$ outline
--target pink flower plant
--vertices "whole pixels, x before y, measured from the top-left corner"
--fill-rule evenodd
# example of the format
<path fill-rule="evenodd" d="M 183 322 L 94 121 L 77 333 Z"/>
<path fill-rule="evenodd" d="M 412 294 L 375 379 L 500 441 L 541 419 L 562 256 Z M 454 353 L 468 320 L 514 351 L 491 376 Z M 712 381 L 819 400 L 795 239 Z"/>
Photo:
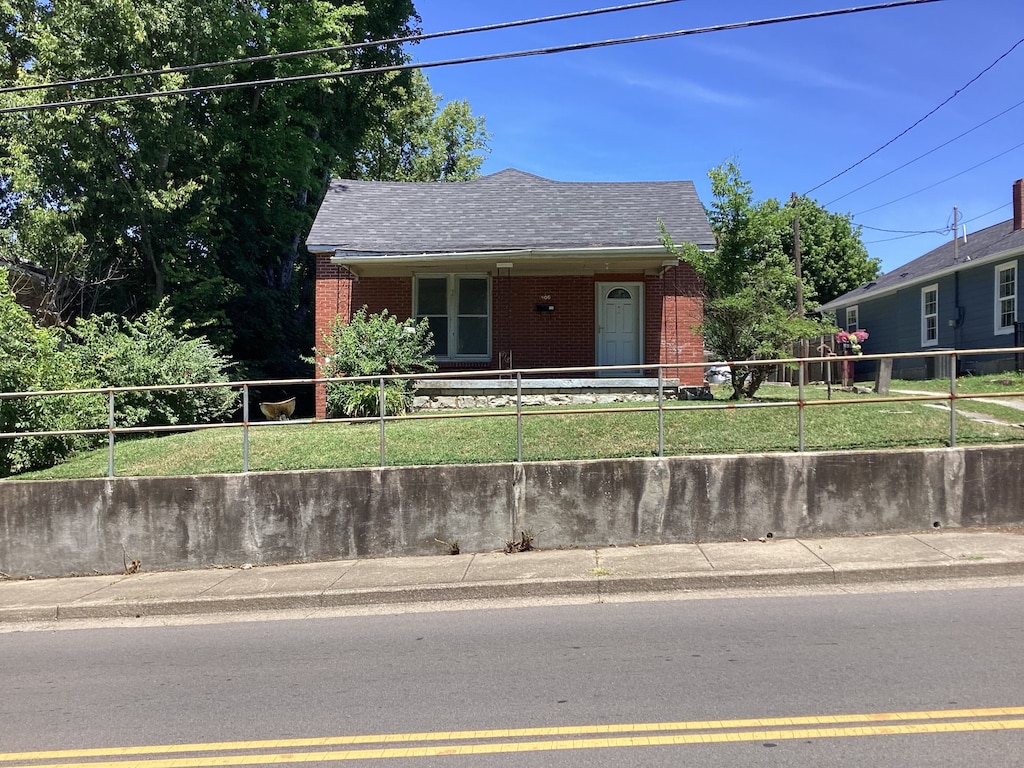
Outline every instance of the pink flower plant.
<path fill-rule="evenodd" d="M 840 344 L 849 344 L 851 353 L 858 355 L 862 353 L 861 344 L 869 338 L 869 334 L 861 328 L 851 332 L 841 331 L 835 335 L 836 342 Z"/>

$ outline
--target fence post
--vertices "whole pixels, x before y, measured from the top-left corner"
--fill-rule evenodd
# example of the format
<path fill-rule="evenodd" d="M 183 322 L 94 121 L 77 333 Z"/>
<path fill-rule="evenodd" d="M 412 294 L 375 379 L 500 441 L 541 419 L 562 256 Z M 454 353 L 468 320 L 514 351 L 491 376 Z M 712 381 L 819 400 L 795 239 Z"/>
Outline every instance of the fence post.
<path fill-rule="evenodd" d="M 113 390 L 108 390 L 108 477 L 111 478 L 115 475 L 114 465 L 115 421 L 115 404 L 114 399 L 115 395 Z"/>
<path fill-rule="evenodd" d="M 802 453 L 805 449 L 805 429 L 804 425 L 805 409 L 805 393 L 804 389 L 805 381 L 805 372 L 806 360 L 800 359 L 798 363 L 798 451 Z"/>
<path fill-rule="evenodd" d="M 385 435 L 385 408 L 386 404 L 385 381 L 383 374 L 380 378 L 379 391 L 379 433 L 380 455 L 380 467 L 384 468 L 386 464 Z"/>
<path fill-rule="evenodd" d="M 664 434 L 664 402 L 663 379 L 663 369 L 661 365 L 658 366 L 658 456 L 663 458 L 665 445 Z"/>
<path fill-rule="evenodd" d="M 249 470 L 249 423 L 250 418 L 249 411 L 249 388 L 248 384 L 243 384 L 243 446 L 242 469 L 243 473 L 247 473 Z"/>
<path fill-rule="evenodd" d="M 956 448 L 956 408 L 957 386 L 956 378 L 957 364 L 957 355 L 955 351 L 951 354 L 950 389 L 949 407 L 950 413 L 950 448 Z"/>
<path fill-rule="evenodd" d="M 883 396 L 888 396 L 889 394 L 892 376 L 893 358 L 882 358 L 877 361 L 876 376 L 874 390 L 875 393 Z"/>
<path fill-rule="evenodd" d="M 523 456 L 523 430 L 522 419 L 523 415 L 522 406 L 522 372 L 516 372 L 516 424 L 517 438 L 516 461 L 522 464 Z"/>

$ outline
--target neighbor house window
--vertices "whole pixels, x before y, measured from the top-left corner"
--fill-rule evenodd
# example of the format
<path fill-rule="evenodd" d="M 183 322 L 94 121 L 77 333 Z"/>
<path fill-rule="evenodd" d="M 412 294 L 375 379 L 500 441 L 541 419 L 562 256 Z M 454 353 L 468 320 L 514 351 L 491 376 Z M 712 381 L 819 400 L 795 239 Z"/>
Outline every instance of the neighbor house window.
<path fill-rule="evenodd" d="M 995 334 L 1008 334 L 1013 332 L 1016 319 L 1016 301 L 1017 295 L 1016 262 L 995 267 Z"/>
<path fill-rule="evenodd" d="M 490 279 L 485 275 L 450 274 L 446 275 L 424 275 L 415 277 L 415 315 L 417 320 L 427 319 L 434 338 L 433 354 L 439 359 L 446 360 L 467 359 L 490 359 Z"/>
<path fill-rule="evenodd" d="M 846 311 L 846 326 L 845 330 L 848 332 L 852 332 L 859 329 L 859 309 L 858 305 L 850 306 Z"/>
<path fill-rule="evenodd" d="M 932 285 L 922 289 L 921 296 L 922 320 L 922 346 L 935 346 L 938 342 L 938 285 Z"/>

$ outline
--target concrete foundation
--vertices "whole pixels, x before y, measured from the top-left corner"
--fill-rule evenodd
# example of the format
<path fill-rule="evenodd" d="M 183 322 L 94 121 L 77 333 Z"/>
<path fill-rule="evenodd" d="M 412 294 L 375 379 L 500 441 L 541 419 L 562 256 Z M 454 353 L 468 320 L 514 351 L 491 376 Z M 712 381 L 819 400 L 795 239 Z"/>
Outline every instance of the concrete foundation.
<path fill-rule="evenodd" d="M 463 552 L 499 550 L 523 531 L 532 532 L 535 547 L 543 549 L 847 534 L 1024 523 L 1024 446 L 877 452 L 821 453 L 365 469 L 102 480 L 0 482 L 0 571 L 13 577 L 121 572 L 124 556 L 141 559 L 144 570 L 165 570 L 251 563 L 283 563 L 401 555 L 444 554 L 456 540 Z"/>

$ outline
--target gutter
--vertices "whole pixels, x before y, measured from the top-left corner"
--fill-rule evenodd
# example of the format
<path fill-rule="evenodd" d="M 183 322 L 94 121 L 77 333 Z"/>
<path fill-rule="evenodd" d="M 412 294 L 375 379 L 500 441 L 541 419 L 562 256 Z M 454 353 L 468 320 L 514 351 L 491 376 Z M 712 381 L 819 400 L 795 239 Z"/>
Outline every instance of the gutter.
<path fill-rule="evenodd" d="M 431 253 L 429 252 L 397 254 L 383 253 L 349 252 L 339 248 L 323 247 L 309 249 L 315 252 L 335 251 L 330 262 L 341 265 L 382 264 L 395 265 L 427 263 L 433 264 L 456 261 L 491 261 L 496 259 L 545 260 L 562 257 L 617 257 L 661 255 L 668 252 L 663 245 L 651 246 L 580 247 L 566 248 L 521 249 Z"/>
<path fill-rule="evenodd" d="M 832 311 L 865 301 L 890 295 L 896 293 L 901 290 L 924 284 L 960 272 L 964 269 L 994 261 L 1024 256 L 1024 248 L 1018 248 L 992 253 L 972 259 L 966 259 L 954 265 L 890 286 L 875 290 L 865 292 L 858 295 L 858 291 L 864 291 L 863 287 L 831 301 L 817 309 L 818 313 Z"/>

